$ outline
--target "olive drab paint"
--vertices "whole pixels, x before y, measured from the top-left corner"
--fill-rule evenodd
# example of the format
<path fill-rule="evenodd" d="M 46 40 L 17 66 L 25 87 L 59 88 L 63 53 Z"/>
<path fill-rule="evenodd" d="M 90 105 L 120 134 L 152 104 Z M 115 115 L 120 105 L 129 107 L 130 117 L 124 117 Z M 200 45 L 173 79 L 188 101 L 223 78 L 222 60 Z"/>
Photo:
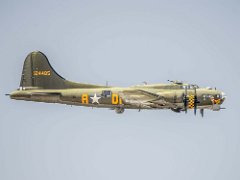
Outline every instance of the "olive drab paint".
<path fill-rule="evenodd" d="M 128 87 L 115 87 L 81 83 L 72 82 L 65 79 L 56 72 L 50 64 L 46 56 L 40 51 L 29 53 L 24 62 L 19 89 L 10 93 L 10 98 L 18 100 L 23 100 L 40 102 L 57 103 L 73 105 L 108 108 L 113 109 L 118 113 L 123 113 L 125 109 L 135 109 L 139 110 L 144 109 L 170 109 L 176 112 L 187 111 L 187 109 L 194 109 L 194 113 L 199 108 L 202 116 L 203 114 L 203 110 L 206 109 L 217 111 L 221 109 L 221 105 L 226 97 L 222 91 L 210 88 L 201 88 L 196 85 L 183 83 L 178 81 L 173 81 L 169 84 L 146 84 Z"/>

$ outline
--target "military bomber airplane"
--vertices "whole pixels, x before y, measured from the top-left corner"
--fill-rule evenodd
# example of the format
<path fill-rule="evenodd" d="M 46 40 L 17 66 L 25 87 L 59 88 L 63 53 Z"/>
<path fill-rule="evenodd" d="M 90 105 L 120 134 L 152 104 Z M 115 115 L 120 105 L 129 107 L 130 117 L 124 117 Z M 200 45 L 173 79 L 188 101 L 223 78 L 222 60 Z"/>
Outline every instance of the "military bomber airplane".
<path fill-rule="evenodd" d="M 146 109 L 170 109 L 176 113 L 183 112 L 187 113 L 188 109 L 193 109 L 195 116 L 198 108 L 202 116 L 204 115 L 204 109 L 216 111 L 222 110 L 221 105 L 227 96 L 221 91 L 211 88 L 201 88 L 194 84 L 189 84 L 177 81 L 171 81 L 167 84 L 146 84 L 129 87 L 113 87 L 105 85 L 97 85 L 71 82 L 60 76 L 51 66 L 47 58 L 42 52 L 37 51 L 29 54 L 26 58 L 23 67 L 20 86 L 17 90 L 9 94 L 11 99 L 40 102 L 51 103 L 56 103 L 92 107 L 97 107 L 113 109 L 118 113 L 123 113 L 125 109 L 135 109 L 139 110 Z"/>

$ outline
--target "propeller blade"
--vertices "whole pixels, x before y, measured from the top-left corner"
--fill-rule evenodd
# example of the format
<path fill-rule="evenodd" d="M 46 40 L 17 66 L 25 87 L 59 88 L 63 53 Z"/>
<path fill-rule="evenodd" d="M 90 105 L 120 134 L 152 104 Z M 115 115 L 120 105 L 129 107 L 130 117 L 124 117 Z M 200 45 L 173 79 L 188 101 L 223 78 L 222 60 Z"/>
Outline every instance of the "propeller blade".
<path fill-rule="evenodd" d="M 196 115 L 198 103 L 200 103 L 198 100 L 197 95 L 197 91 L 195 85 L 194 88 L 194 114 Z"/>
<path fill-rule="evenodd" d="M 200 109 L 200 111 L 201 117 L 204 117 L 204 109 Z"/>
<path fill-rule="evenodd" d="M 196 87 L 194 87 L 194 93 L 195 97 L 197 93 L 196 91 Z"/>
<path fill-rule="evenodd" d="M 187 90 L 187 86 L 185 86 L 185 92 L 183 96 L 184 110 L 186 115 L 188 107 L 188 103 Z"/>

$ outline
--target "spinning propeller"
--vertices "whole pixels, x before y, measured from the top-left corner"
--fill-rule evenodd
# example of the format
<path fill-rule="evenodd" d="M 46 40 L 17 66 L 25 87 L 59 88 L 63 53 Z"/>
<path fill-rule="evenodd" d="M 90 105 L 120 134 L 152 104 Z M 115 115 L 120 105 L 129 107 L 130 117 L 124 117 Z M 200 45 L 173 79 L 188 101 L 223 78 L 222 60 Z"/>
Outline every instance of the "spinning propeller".
<path fill-rule="evenodd" d="M 196 86 L 195 88 L 194 86 L 194 115 L 196 115 L 197 109 L 197 104 L 201 102 L 197 99 L 197 97 Z"/>
<path fill-rule="evenodd" d="M 185 94 L 184 92 L 183 97 L 184 109 L 186 115 L 188 107 L 189 98 L 187 94 L 187 86 L 185 86 Z"/>

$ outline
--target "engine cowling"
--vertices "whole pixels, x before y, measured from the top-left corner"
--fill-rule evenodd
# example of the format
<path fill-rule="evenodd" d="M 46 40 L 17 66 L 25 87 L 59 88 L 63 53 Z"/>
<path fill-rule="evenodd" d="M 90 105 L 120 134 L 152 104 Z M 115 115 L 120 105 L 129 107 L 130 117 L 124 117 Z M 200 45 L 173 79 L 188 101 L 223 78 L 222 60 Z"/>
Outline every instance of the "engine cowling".
<path fill-rule="evenodd" d="M 118 114 L 122 114 L 124 112 L 124 108 L 115 108 L 115 112 Z"/>

